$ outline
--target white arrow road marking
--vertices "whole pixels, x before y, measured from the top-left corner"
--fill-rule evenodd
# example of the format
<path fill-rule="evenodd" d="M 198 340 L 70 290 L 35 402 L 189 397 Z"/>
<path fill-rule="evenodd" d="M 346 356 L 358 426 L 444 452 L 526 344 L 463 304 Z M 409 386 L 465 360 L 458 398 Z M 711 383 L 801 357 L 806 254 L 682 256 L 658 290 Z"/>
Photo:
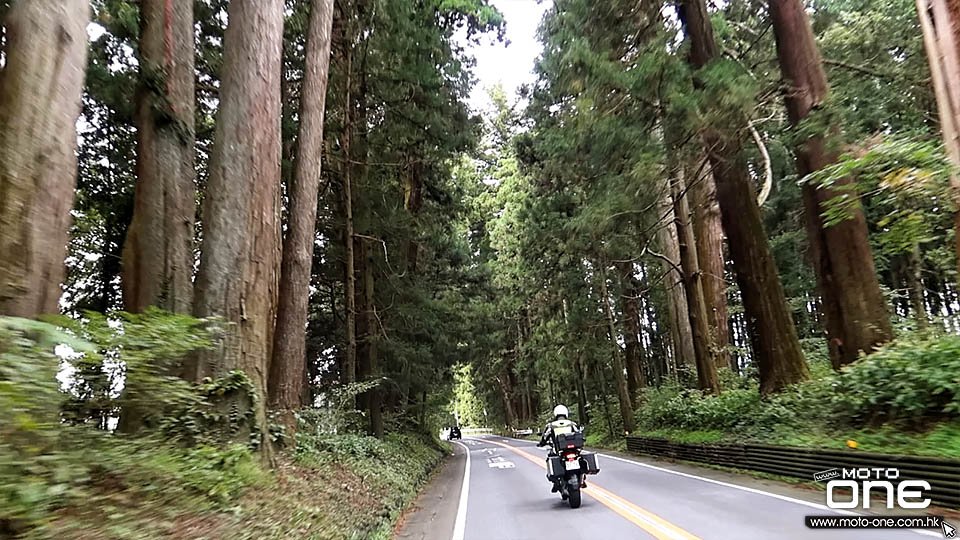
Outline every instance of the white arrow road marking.
<path fill-rule="evenodd" d="M 456 517 L 452 540 L 463 540 L 465 533 L 465 523 L 468 499 L 471 462 L 470 449 L 464 444 L 457 441 L 453 441 L 461 446 L 466 453 L 466 457 L 463 477 L 458 509 Z"/>
<path fill-rule="evenodd" d="M 508 469 L 515 468 L 515 463 L 507 461 L 503 458 L 498 456 L 492 458 L 488 458 L 488 467 L 493 468 L 504 469 Z"/>

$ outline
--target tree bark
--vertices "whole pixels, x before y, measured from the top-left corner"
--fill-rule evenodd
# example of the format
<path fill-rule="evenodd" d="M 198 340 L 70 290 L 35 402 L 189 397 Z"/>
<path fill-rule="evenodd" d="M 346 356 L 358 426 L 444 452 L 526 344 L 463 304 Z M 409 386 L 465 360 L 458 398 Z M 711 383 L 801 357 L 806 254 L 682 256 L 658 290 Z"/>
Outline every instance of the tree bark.
<path fill-rule="evenodd" d="M 942 136 L 947 154 L 954 166 L 960 167 L 960 8 L 954 0 L 915 0 L 931 73 L 931 79 L 936 99 Z M 960 276 L 960 210 L 956 210 L 954 215 L 955 241 L 955 262 Z M 960 175 L 952 173 L 950 179 L 956 206 L 960 207 Z"/>
<path fill-rule="evenodd" d="M 206 195 L 203 204 L 203 241 L 200 266 L 196 283 L 195 312 L 199 317 L 220 316 L 229 324 L 217 349 L 200 354 L 191 374 L 196 381 L 208 376 L 222 376 L 233 370 L 242 370 L 251 379 L 258 394 L 255 411 L 267 456 L 269 449 L 265 412 L 267 377 L 272 351 L 281 257 L 280 204 L 281 116 L 280 89 L 283 0 L 234 0 L 228 7 L 229 24 L 225 34 L 220 101 Z"/>
<path fill-rule="evenodd" d="M 404 207 L 414 221 L 415 221 L 422 207 L 423 173 L 423 166 L 416 157 L 414 162 L 410 165 L 405 178 L 404 189 Z M 406 254 L 406 268 L 408 272 L 416 272 L 419 256 L 419 245 L 415 237 L 411 237 L 407 241 Z"/>
<path fill-rule="evenodd" d="M 196 209 L 195 164 L 195 122 L 194 21 L 192 0 L 142 0 L 140 8 L 140 80 L 136 102 L 135 120 L 138 140 L 137 177 L 133 216 L 124 244 L 122 284 L 125 310 L 139 313 L 151 305 L 176 313 L 188 313 L 192 310 L 194 257 L 193 242 Z"/>
<path fill-rule="evenodd" d="M 679 239 L 679 257 L 684 276 L 683 281 L 688 302 L 690 323 L 692 329 L 699 389 L 712 394 L 719 394 L 720 390 L 716 364 L 712 353 L 714 349 L 708 325 L 707 312 L 700 276 L 700 272 L 693 229 L 691 221 L 682 166 L 677 166 L 670 180 L 672 190 L 676 223 Z"/>
<path fill-rule="evenodd" d="M 16 2 L 5 15 L 5 65 L 0 72 L 0 315 L 34 318 L 39 315 L 58 313 L 65 267 L 64 263 L 77 176 L 76 123 L 81 110 L 81 96 L 87 62 L 87 24 L 91 13 L 87 0 L 35 0 Z"/>
<path fill-rule="evenodd" d="M 616 341 L 615 327 L 606 280 L 606 264 L 602 262 L 599 265 L 599 277 L 604 310 L 606 316 L 612 355 L 612 368 L 614 372 L 614 379 L 618 395 L 621 415 L 624 428 L 626 432 L 633 432 L 635 428 L 634 414 L 632 403 L 620 354 L 621 350 L 619 345 Z"/>
<path fill-rule="evenodd" d="M 310 283 L 315 242 L 318 193 L 320 184 L 326 95 L 330 60 L 333 0 L 312 0 L 306 40 L 305 65 L 300 102 L 298 143 L 294 176 L 290 185 L 287 231 L 284 242 L 273 358 L 270 371 L 270 403 L 273 408 L 284 410 L 297 409 L 306 405 L 303 401 L 306 365 L 306 332 Z M 295 427 L 295 423 L 288 421 L 288 427 Z"/>
<path fill-rule="evenodd" d="M 876 273 L 864 215 L 859 207 L 852 211 L 853 215 L 839 224 L 826 226 L 822 217 L 823 205 L 838 192 L 806 182 L 803 188 L 807 226 L 812 258 L 823 302 L 825 322 L 833 366 L 837 368 L 856 360 L 861 352 L 869 353 L 879 345 L 892 339 L 892 329 Z M 770 11 L 781 70 L 790 87 L 785 98 L 790 123 L 797 125 L 825 101 L 829 88 L 809 19 L 802 2 L 798 0 L 770 0 Z M 799 144 L 796 150 L 798 172 L 804 176 L 835 162 L 838 157 L 836 152 L 828 149 L 824 136 L 812 136 Z M 839 185 L 850 186 L 853 180 L 845 179 Z"/>
<path fill-rule="evenodd" d="M 913 249 L 905 256 L 906 260 L 905 262 L 904 275 L 908 290 L 911 312 L 912 316 L 916 320 L 918 329 L 922 330 L 926 329 L 928 325 L 927 314 L 924 297 L 924 288 L 922 278 L 922 262 L 920 256 L 920 249 L 919 245 L 914 245 Z"/>
<path fill-rule="evenodd" d="M 682 277 L 678 269 L 663 260 L 663 268 L 667 275 L 665 282 L 667 289 L 668 312 L 673 349 L 675 365 L 679 371 L 684 366 L 695 366 L 695 353 L 693 343 L 693 334 L 690 326 L 687 300 Z M 676 227 L 671 190 L 666 189 L 662 194 L 658 207 L 657 217 L 662 219 L 663 224 L 657 232 L 659 244 L 665 258 L 671 261 L 679 261 L 678 237 Z"/>
<path fill-rule="evenodd" d="M 749 327 L 753 355 L 759 370 L 761 392 L 765 394 L 778 391 L 790 384 L 809 378 L 809 374 L 769 246 L 746 163 L 741 152 L 741 141 L 735 137 L 723 135 L 712 127 L 701 133 L 714 174 L 723 227 L 726 234 Z M 681 0 L 680 16 L 691 44 L 690 63 L 699 70 L 720 56 L 704 0 Z"/>
<path fill-rule="evenodd" d="M 513 407 L 510 396 L 509 380 L 506 371 L 503 371 L 497 378 L 498 386 L 501 392 L 504 410 L 506 426 L 508 429 L 516 425 L 515 422 L 515 416 Z"/>
<path fill-rule="evenodd" d="M 620 302 L 623 315 L 623 327 L 625 339 L 625 359 L 628 377 L 628 389 L 632 398 L 636 397 L 639 390 L 645 386 L 642 369 L 645 353 L 640 337 L 639 298 L 640 291 L 633 273 L 633 264 L 629 262 L 616 263 L 620 277 L 621 291 Z"/>
<path fill-rule="evenodd" d="M 712 171 L 708 170 L 692 187 L 690 191 L 694 204 L 694 231 L 698 260 L 702 276 L 701 280 L 707 311 L 709 325 L 716 348 L 715 359 L 717 367 L 729 367 L 735 372 L 739 372 L 739 367 L 727 350 L 729 343 L 729 328 L 726 295 L 724 252 L 724 239 L 720 211 L 716 196 L 716 186 Z"/>
<path fill-rule="evenodd" d="M 652 326 L 648 326 L 646 333 L 649 337 L 650 348 L 650 352 L 648 365 L 649 369 L 649 379 L 652 384 L 659 387 L 663 382 L 668 372 L 667 363 L 667 355 L 666 348 L 663 343 L 663 333 L 655 330 Z M 651 302 L 648 300 L 642 303 L 642 307 L 644 308 L 645 318 L 651 325 L 655 324 L 659 329 L 661 319 L 655 310 Z"/>
<path fill-rule="evenodd" d="M 379 324 L 377 316 L 375 300 L 374 257 L 375 251 L 363 240 L 364 247 L 361 252 L 364 258 L 363 286 L 364 308 L 364 348 L 365 356 L 364 361 L 366 378 L 378 378 L 378 353 L 377 344 L 379 333 Z M 383 438 L 382 391 L 379 386 L 368 391 L 365 400 L 368 408 L 370 421 L 370 434 L 378 438 Z"/>
<path fill-rule="evenodd" d="M 589 415 L 587 411 L 587 404 L 585 383 L 586 379 L 586 373 L 583 364 L 582 356 L 578 351 L 574 364 L 575 373 L 577 377 L 577 392 L 579 419 L 581 424 L 585 425 L 589 424 Z"/>
<path fill-rule="evenodd" d="M 342 367 L 341 378 L 342 385 L 356 382 L 357 362 L 356 315 L 356 296 L 355 257 L 353 239 L 355 235 L 353 213 L 353 186 L 352 177 L 353 167 L 351 163 L 351 145 L 354 127 L 351 121 L 351 110 L 353 106 L 351 97 L 352 91 L 351 83 L 352 75 L 352 50 L 348 49 L 346 65 L 346 94 L 344 113 L 344 128 L 342 145 L 344 154 L 344 161 L 342 166 L 343 178 L 342 194 L 345 220 L 344 234 L 345 258 L 345 291 L 346 347 L 344 363 Z"/>

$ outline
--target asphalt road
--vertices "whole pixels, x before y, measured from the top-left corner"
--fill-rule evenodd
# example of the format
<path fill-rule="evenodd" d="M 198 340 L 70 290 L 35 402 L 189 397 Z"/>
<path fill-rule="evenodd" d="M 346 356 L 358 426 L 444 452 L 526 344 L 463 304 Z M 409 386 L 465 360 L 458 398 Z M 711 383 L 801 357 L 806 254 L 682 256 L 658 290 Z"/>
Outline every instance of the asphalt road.
<path fill-rule="evenodd" d="M 398 532 L 398 538 L 422 540 L 630 539 L 650 538 L 676 540 L 703 539 L 708 540 L 795 539 L 826 540 L 838 539 L 915 540 L 940 537 L 939 532 L 907 530 L 810 530 L 804 524 L 805 515 L 843 515 L 815 503 L 784 495 L 782 489 L 766 491 L 749 486 L 749 480 L 736 484 L 697 474 L 697 468 L 686 473 L 635 460 L 601 454 L 599 475 L 589 477 L 580 509 L 572 509 L 550 490 L 543 463 L 546 449 L 538 449 L 533 442 L 492 436 L 476 436 L 456 444 L 455 454 L 426 490 Z"/>

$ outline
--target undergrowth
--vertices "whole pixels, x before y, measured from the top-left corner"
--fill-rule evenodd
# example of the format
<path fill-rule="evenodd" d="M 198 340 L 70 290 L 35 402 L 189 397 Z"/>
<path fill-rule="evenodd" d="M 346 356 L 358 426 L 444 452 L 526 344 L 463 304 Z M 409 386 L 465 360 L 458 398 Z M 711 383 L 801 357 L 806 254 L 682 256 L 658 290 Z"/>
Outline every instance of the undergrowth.
<path fill-rule="evenodd" d="M 65 539 L 227 538 L 245 540 L 276 538 L 331 539 L 388 538 L 398 517 L 447 450 L 435 437 L 390 434 L 382 440 L 349 432 L 357 420 L 334 408 L 302 410 L 297 438 L 280 448 L 272 464 L 263 463 L 259 440 L 236 435 L 250 432 L 251 412 L 239 405 L 259 399 L 242 371 L 193 385 L 172 375 L 177 361 L 212 342 L 216 331 L 214 323 L 153 310 L 141 315 L 117 314 L 109 318 L 91 313 L 82 321 L 55 320 L 56 324 L 0 317 L 0 437 L 0 538 Z M 124 433 L 123 415 L 136 419 L 135 435 Z M 242 396 L 224 408 L 224 397 Z M 349 392 L 363 392 L 362 384 Z"/>
<path fill-rule="evenodd" d="M 823 364 L 814 365 L 812 380 L 794 386 L 779 394 L 761 397 L 752 379 L 725 377 L 725 390 L 720 396 L 711 396 L 670 383 L 658 388 L 647 388 L 642 395 L 636 417 L 638 429 L 635 434 L 692 443 L 741 442 L 842 448 L 849 446 L 872 451 L 960 457 L 960 337 L 908 337 L 886 346 L 835 373 Z"/>

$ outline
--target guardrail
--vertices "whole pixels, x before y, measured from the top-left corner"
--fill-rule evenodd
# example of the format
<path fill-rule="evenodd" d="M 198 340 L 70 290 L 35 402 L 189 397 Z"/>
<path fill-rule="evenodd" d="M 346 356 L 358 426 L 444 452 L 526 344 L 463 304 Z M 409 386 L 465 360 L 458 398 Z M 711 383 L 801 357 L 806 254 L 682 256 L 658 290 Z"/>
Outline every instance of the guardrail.
<path fill-rule="evenodd" d="M 514 429 L 513 432 L 515 436 L 521 436 L 532 435 L 534 430 L 530 429 Z"/>
<path fill-rule="evenodd" d="M 490 428 L 483 427 L 485 428 L 462 428 L 460 433 L 467 434 L 480 434 L 491 433 L 494 431 Z"/>
<path fill-rule="evenodd" d="M 658 457 L 684 460 L 799 478 L 813 481 L 815 473 L 835 468 L 869 468 L 878 467 L 899 469 L 901 480 L 915 479 L 929 482 L 932 489 L 923 494 L 937 504 L 960 509 L 960 461 L 932 457 L 886 454 L 849 450 L 833 450 L 754 444 L 700 444 L 678 443 L 658 438 L 636 437 L 626 437 L 627 448 L 630 452 Z"/>

